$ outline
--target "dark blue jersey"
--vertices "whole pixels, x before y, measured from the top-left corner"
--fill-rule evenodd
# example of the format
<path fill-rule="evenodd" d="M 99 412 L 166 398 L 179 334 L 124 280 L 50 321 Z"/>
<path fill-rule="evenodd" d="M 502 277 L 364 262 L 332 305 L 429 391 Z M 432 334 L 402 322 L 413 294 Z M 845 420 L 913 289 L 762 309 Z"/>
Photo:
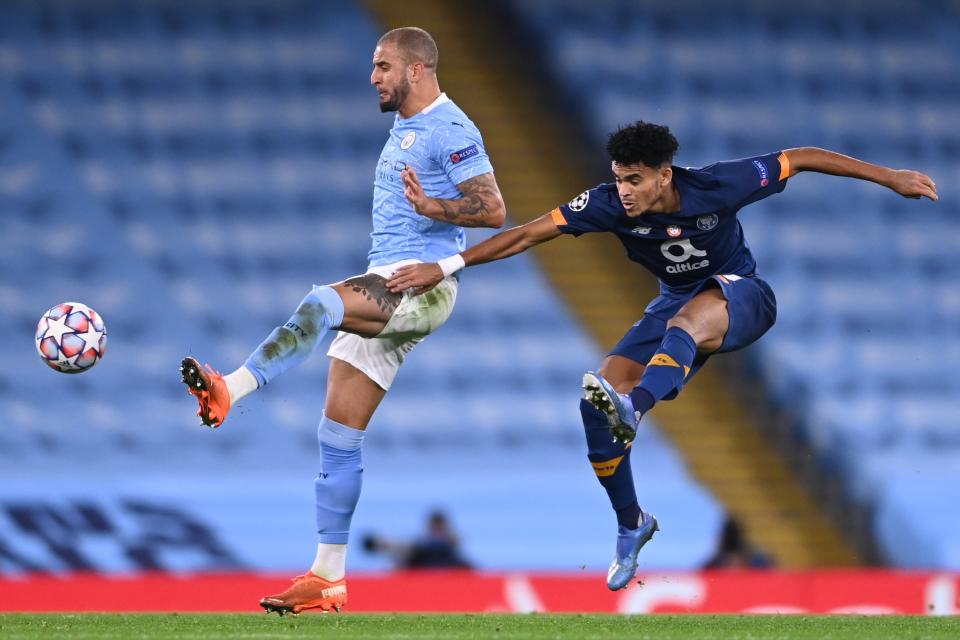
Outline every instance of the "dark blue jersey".
<path fill-rule="evenodd" d="M 790 167 L 780 152 L 757 157 L 721 162 L 698 169 L 673 167 L 673 183 L 679 192 L 681 209 L 671 213 L 646 213 L 632 218 L 627 215 L 619 198 L 616 183 L 602 184 L 581 194 L 552 212 L 553 219 L 562 233 L 578 236 L 584 233 L 604 231 L 615 233 L 624 246 L 630 259 L 642 265 L 658 277 L 664 292 L 684 293 L 715 274 L 754 275 L 756 264 L 736 215 L 742 207 L 784 190 Z"/>

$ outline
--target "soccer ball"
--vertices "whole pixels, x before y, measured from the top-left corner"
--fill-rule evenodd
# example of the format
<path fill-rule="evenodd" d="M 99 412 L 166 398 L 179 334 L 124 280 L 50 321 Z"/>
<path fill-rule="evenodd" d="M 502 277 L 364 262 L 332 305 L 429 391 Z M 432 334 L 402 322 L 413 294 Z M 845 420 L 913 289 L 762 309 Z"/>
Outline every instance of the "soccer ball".
<path fill-rule="evenodd" d="M 66 302 L 55 306 L 45 312 L 39 321 L 35 337 L 37 351 L 45 363 L 52 368 L 63 373 L 79 373 L 90 369 L 102 358 L 106 351 L 107 333 L 103 320 L 94 310 L 81 303 L 73 302 Z"/>

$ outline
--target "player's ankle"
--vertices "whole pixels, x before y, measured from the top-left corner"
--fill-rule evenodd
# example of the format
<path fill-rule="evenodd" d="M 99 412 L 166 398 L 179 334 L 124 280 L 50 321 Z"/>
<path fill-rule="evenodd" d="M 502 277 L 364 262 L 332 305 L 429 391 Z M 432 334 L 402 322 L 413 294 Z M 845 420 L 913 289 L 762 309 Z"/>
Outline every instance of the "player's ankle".
<path fill-rule="evenodd" d="M 230 397 L 231 406 L 247 395 L 248 395 L 259 388 L 258 380 L 246 366 L 241 366 L 237 370 L 223 377 Z"/>
<path fill-rule="evenodd" d="M 634 529 L 638 528 L 641 514 L 641 510 L 637 502 L 634 502 L 630 505 L 616 510 L 618 525 L 628 529 Z"/>
<path fill-rule="evenodd" d="M 317 549 L 315 559 L 309 571 L 314 575 L 330 582 L 335 582 L 345 577 L 345 561 L 347 548 L 347 544 L 341 544 L 319 543 Z"/>
<path fill-rule="evenodd" d="M 638 386 L 632 390 L 629 394 L 627 394 L 634 410 L 642 415 L 648 412 L 655 405 L 655 400 L 652 394 L 644 388 Z"/>

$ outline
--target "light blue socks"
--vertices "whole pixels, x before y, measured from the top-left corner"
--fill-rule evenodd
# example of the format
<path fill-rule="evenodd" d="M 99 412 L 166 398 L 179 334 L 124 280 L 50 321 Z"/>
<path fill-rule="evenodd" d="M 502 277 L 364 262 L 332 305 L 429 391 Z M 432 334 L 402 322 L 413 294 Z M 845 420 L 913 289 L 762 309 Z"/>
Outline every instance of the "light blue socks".
<path fill-rule="evenodd" d="M 361 492 L 363 472 L 361 450 L 364 431 L 338 423 L 324 416 L 318 428 L 318 437 L 320 444 L 321 468 L 315 481 L 317 526 L 320 543 L 333 544 L 347 544 L 351 520 Z"/>
<path fill-rule="evenodd" d="M 253 374 L 261 387 L 285 371 L 297 365 L 307 358 L 317 347 L 330 329 L 338 328 L 344 318 L 344 305 L 339 295 L 330 286 L 316 286 L 302 301 L 294 314 L 285 325 L 276 328 L 270 335 L 250 356 L 244 364 Z"/>

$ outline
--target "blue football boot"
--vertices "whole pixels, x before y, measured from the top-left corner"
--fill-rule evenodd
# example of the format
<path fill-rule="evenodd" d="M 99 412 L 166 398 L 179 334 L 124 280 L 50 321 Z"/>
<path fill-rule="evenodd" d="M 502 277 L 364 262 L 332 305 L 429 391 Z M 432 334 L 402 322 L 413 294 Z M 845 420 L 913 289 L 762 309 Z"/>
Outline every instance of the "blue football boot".
<path fill-rule="evenodd" d="M 653 536 L 659 529 L 658 520 L 652 515 L 642 511 L 641 512 L 638 528 L 633 530 L 620 526 L 618 532 L 615 557 L 609 568 L 607 576 L 607 585 L 610 590 L 619 590 L 626 587 L 636 574 L 638 564 L 637 557 L 640 550 Z"/>
<path fill-rule="evenodd" d="M 597 409 L 606 415 L 615 442 L 619 440 L 625 443 L 631 443 L 635 438 L 640 417 L 640 413 L 635 411 L 630 397 L 625 394 L 620 394 L 601 376 L 593 372 L 587 372 L 583 377 L 582 386 L 584 390 L 584 399 Z"/>

